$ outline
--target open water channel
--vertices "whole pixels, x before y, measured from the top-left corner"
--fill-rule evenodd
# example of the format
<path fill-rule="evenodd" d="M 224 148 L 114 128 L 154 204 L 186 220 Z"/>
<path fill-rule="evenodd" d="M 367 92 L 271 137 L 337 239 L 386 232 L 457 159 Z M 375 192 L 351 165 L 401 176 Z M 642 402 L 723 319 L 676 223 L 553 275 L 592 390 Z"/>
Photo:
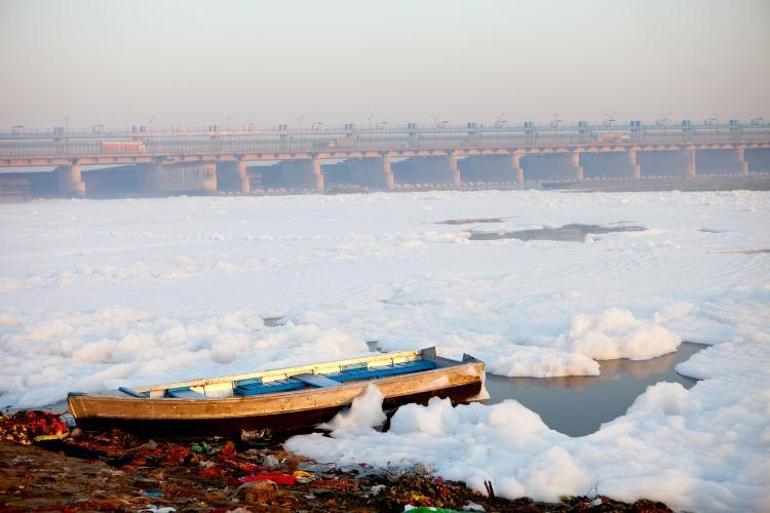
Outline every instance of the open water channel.
<path fill-rule="evenodd" d="M 511 378 L 487 374 L 486 387 L 490 395 L 490 403 L 497 403 L 507 399 L 514 399 L 537 413 L 550 428 L 571 436 L 583 436 L 596 431 L 602 424 L 623 415 L 636 398 L 645 391 L 647 387 L 662 381 L 681 383 L 685 388 L 691 388 L 698 381 L 679 374 L 674 370 L 677 364 L 686 360 L 707 346 L 685 342 L 680 345 L 678 351 L 648 360 L 637 360 L 621 359 L 601 361 L 601 374 L 597 376 L 578 376 L 551 378 Z"/>

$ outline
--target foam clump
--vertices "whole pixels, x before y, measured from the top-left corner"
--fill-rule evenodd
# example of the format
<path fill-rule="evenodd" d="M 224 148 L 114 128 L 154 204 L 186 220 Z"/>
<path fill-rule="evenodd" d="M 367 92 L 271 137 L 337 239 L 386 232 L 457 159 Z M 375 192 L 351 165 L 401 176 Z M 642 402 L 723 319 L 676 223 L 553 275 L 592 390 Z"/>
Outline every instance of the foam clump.
<path fill-rule="evenodd" d="M 679 336 L 653 321 L 643 321 L 638 319 L 628 310 L 611 308 L 595 316 L 580 314 L 573 317 L 568 336 L 573 351 L 600 360 L 623 358 L 638 359 L 647 359 L 675 351 L 682 341 Z"/>
<path fill-rule="evenodd" d="M 319 426 L 319 427 L 331 430 L 333 435 L 335 435 L 350 431 L 368 430 L 372 428 L 383 424 L 386 420 L 386 416 L 383 411 L 382 407 L 384 396 L 377 386 L 373 385 L 369 385 L 362 394 L 353 399 L 352 403 L 350 408 L 339 413 L 330 421 Z"/>
<path fill-rule="evenodd" d="M 629 413 L 642 412 L 646 414 L 657 414 L 666 416 L 673 415 L 683 415 L 693 408 L 692 400 L 687 390 L 680 383 L 671 383 L 663 382 L 649 387 L 643 395 L 639 396 L 629 408 Z"/>
<path fill-rule="evenodd" d="M 472 351 L 474 355 L 487 362 L 487 370 L 493 374 L 510 377 L 532 377 L 543 378 L 567 376 L 599 375 L 600 369 L 598 362 L 583 354 L 561 351 L 557 349 L 510 344 L 496 351 Z"/>

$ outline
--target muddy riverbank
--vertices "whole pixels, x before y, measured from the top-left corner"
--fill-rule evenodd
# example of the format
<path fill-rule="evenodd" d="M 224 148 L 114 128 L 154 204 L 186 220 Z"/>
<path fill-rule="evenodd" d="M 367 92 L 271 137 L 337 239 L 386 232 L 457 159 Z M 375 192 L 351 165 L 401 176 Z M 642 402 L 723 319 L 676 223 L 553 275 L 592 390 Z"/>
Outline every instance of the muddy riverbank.
<path fill-rule="evenodd" d="M 450 482 L 431 476 L 426 468 L 384 469 L 360 465 L 344 467 L 318 463 L 283 450 L 279 443 L 220 440 L 144 440 L 116 431 L 105 434 L 84 433 L 77 429 L 70 430 L 53 414 L 38 412 L 20 412 L 0 417 L 0 513 L 55 512 L 141 512 L 156 513 L 209 512 L 213 513 L 354 511 L 361 512 L 402 512 L 406 506 L 427 506 L 459 510 L 514 512 L 585 512 L 602 513 L 615 512 L 659 513 L 672 511 L 662 504 L 649 501 L 625 504 L 602 497 L 569 497 L 556 504 L 537 503 L 525 498 L 512 501 L 494 497 L 494 487 L 489 486 L 490 496 L 476 494 L 460 483 Z"/>

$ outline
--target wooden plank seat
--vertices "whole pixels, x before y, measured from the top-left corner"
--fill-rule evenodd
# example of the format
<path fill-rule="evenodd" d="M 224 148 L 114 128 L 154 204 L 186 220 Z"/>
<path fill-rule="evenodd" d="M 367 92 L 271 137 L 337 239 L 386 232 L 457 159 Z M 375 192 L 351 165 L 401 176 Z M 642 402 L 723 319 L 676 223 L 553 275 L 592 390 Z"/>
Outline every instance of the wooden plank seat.
<path fill-rule="evenodd" d="M 239 381 L 234 388 L 234 394 L 240 396 L 250 396 L 302 389 L 306 385 L 302 381 L 290 379 L 277 380 L 263 383 L 259 379 Z"/>
<path fill-rule="evenodd" d="M 341 383 L 326 376 L 321 374 L 301 374 L 297 375 L 293 375 L 292 378 L 299 380 L 309 385 L 320 388 L 330 388 L 337 387 L 341 386 Z"/>
<path fill-rule="evenodd" d="M 137 398 L 145 398 L 149 397 L 149 392 L 138 392 L 130 388 L 122 386 L 118 388 L 119 391 L 128 395 Z"/>
<path fill-rule="evenodd" d="M 436 368 L 436 363 L 431 360 L 416 360 L 418 361 L 403 362 L 390 365 L 367 368 L 357 368 L 346 370 L 336 374 L 331 374 L 327 375 L 330 379 L 344 383 L 348 381 L 379 378 L 431 370 Z"/>
<path fill-rule="evenodd" d="M 200 399 L 205 398 L 205 395 L 198 392 L 194 391 L 188 387 L 180 387 L 182 388 L 168 389 L 165 392 L 165 396 L 170 398 L 193 399 Z"/>

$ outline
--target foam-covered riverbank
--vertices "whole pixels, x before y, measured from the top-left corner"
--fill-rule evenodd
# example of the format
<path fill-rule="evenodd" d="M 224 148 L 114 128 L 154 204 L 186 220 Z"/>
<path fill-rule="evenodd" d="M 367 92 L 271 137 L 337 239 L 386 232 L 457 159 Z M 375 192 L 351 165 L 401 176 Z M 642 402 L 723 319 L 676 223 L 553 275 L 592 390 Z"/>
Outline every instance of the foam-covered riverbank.
<path fill-rule="evenodd" d="M 437 344 L 451 356 L 467 351 L 487 360 L 491 372 L 511 376 L 593 375 L 600 371 L 599 359 L 620 357 L 647 358 L 675 350 L 683 339 L 719 345 L 682 364 L 681 371 L 706 380 L 688 391 L 664 383 L 652 388 L 624 416 L 591 436 L 573 440 L 552 431 L 515 403 L 450 410 L 439 404 L 420 410 L 410 407 L 411 417 L 446 418 L 435 439 L 456 440 L 465 429 L 498 440 L 519 436 L 491 418 L 509 419 L 535 446 L 490 445 L 471 437 L 477 447 L 488 447 L 489 458 L 446 449 L 446 463 L 464 458 L 498 482 L 510 462 L 520 461 L 523 474 L 495 488 L 528 495 L 570 493 L 577 486 L 627 499 L 657 489 L 658 497 L 682 508 L 723 512 L 736 505 L 756 510 L 767 504 L 770 408 L 767 403 L 770 332 L 770 236 L 770 194 L 754 192 L 596 194 L 492 191 L 332 196 L 175 198 L 153 200 L 55 201 L 0 206 L 0 350 L 2 405 L 39 406 L 62 400 L 67 390 L 93 391 L 121 383 L 138 384 L 236 372 L 367 352 L 369 339 L 388 351 Z M 513 231 L 570 224 L 643 226 L 647 230 L 589 235 L 584 242 L 501 240 L 469 240 L 472 229 Z M 325 457 L 343 457 L 344 446 L 371 445 L 375 436 L 420 440 L 423 427 L 402 420 L 390 435 L 357 435 L 316 445 Z M 495 218 L 501 223 L 435 224 L 448 219 Z M 267 328 L 261 318 L 283 316 L 281 325 Z M 556 476 L 551 468 L 573 469 L 543 483 L 538 476 Z M 382 456 L 356 448 L 362 459 Z M 391 447 L 389 438 L 370 448 Z"/>

